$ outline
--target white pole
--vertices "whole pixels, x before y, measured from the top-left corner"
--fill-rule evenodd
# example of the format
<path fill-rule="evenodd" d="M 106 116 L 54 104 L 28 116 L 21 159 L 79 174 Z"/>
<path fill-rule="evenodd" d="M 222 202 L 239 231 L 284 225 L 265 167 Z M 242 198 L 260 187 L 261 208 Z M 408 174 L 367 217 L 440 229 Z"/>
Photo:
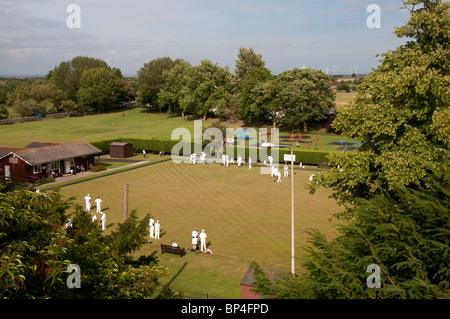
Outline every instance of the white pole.
<path fill-rule="evenodd" d="M 291 271 L 294 276 L 295 274 L 295 261 L 294 242 L 294 169 L 293 171 L 294 164 L 293 155 L 293 151 L 292 147 L 290 147 L 291 153 L 291 210 L 292 208 L 291 215 Z"/>

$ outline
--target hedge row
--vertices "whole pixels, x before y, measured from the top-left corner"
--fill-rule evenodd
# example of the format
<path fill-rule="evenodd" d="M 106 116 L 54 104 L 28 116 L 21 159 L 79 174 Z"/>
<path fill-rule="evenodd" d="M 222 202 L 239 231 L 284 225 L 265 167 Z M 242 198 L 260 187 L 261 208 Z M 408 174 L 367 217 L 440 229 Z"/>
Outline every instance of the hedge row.
<path fill-rule="evenodd" d="M 134 152 L 139 153 L 143 150 L 147 152 L 159 153 L 161 150 L 167 154 L 171 154 L 174 147 L 176 146 L 176 150 L 180 150 L 178 155 L 188 156 L 196 150 L 194 143 L 186 143 L 180 144 L 179 140 L 156 139 L 117 138 L 119 139 L 114 139 L 91 142 L 91 144 L 97 147 L 105 154 L 109 154 L 109 145 L 113 142 L 121 142 L 134 144 L 133 145 Z M 293 153 L 295 156 L 295 163 L 300 163 L 316 165 L 320 162 L 328 162 L 328 156 L 330 152 L 314 150 L 316 151 L 298 149 L 293 148 Z M 234 145 L 233 159 L 237 159 L 238 154 L 242 156 L 247 160 L 250 155 L 253 161 L 257 160 L 261 162 L 267 159 L 268 155 L 273 154 L 270 152 L 276 152 L 276 149 L 273 150 L 253 147 L 244 147 Z M 279 159 L 280 163 L 284 162 L 284 154 L 291 154 L 289 149 L 278 149 Z M 211 142 L 207 141 L 203 141 L 201 149 L 205 151 L 208 155 L 209 151 L 204 148 Z M 228 151 L 228 155 L 232 156 L 230 146 L 224 148 L 224 152 Z M 183 154 L 183 150 L 186 150 L 187 154 Z M 214 155 L 214 148 L 211 153 Z"/>

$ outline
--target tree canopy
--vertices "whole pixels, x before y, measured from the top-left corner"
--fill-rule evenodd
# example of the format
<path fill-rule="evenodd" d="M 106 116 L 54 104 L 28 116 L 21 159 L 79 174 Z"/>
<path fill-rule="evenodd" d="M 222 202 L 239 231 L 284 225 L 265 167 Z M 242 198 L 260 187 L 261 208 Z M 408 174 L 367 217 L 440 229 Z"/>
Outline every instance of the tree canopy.
<path fill-rule="evenodd" d="M 91 216 L 78 205 L 73 206 L 70 200 L 64 200 L 58 191 L 44 194 L 28 190 L 14 190 L 8 182 L 2 181 L 0 185 L 0 298 L 57 298 L 84 299 L 127 298 L 132 299 L 150 297 L 159 283 L 159 279 L 168 271 L 158 265 L 154 254 L 137 258 L 131 257 L 130 253 L 138 250 L 147 237 L 148 216 L 139 221 L 134 210 L 128 219 L 109 235 L 103 235 L 97 221 L 92 222 Z M 81 288 L 69 289 L 67 285 L 69 274 L 66 269 L 72 264 L 79 265 L 81 272 Z M 69 217 L 73 226 L 66 229 L 63 226 Z M 75 210 L 69 214 L 69 209 Z"/>

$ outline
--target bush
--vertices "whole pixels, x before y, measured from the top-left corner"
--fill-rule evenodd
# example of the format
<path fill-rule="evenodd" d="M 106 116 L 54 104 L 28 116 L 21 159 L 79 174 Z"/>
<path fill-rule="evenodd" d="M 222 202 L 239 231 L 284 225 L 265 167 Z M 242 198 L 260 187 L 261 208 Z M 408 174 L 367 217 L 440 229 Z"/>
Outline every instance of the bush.
<path fill-rule="evenodd" d="M 32 185 L 37 186 L 45 184 L 54 182 L 56 180 L 52 177 L 47 177 L 49 178 L 43 178 L 37 181 Z"/>
<path fill-rule="evenodd" d="M 90 171 L 93 172 L 98 172 L 103 171 L 108 169 L 104 166 L 101 165 L 93 167 Z"/>

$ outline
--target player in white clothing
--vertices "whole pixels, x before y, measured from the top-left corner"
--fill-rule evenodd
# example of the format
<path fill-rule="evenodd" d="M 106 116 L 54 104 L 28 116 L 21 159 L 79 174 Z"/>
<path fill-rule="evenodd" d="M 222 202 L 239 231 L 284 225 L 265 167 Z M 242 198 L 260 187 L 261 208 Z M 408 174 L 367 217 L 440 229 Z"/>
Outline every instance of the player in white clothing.
<path fill-rule="evenodd" d="M 196 250 L 198 243 L 198 235 L 199 235 L 197 231 L 197 229 L 196 227 L 192 233 L 192 240 L 193 250 Z"/>
<path fill-rule="evenodd" d="M 160 239 L 160 224 L 158 219 L 155 224 L 155 237 L 156 239 Z"/>
<path fill-rule="evenodd" d="M 84 197 L 86 204 L 86 211 L 90 211 L 91 207 L 91 198 L 89 193 L 88 195 Z"/>
<path fill-rule="evenodd" d="M 202 229 L 202 231 L 200 235 L 199 235 L 201 242 L 201 251 L 207 250 L 206 249 L 206 240 L 207 236 L 204 229 Z"/>
<path fill-rule="evenodd" d="M 97 210 L 96 211 L 97 213 L 101 213 L 101 207 L 102 201 L 99 196 L 95 201 Z"/>

